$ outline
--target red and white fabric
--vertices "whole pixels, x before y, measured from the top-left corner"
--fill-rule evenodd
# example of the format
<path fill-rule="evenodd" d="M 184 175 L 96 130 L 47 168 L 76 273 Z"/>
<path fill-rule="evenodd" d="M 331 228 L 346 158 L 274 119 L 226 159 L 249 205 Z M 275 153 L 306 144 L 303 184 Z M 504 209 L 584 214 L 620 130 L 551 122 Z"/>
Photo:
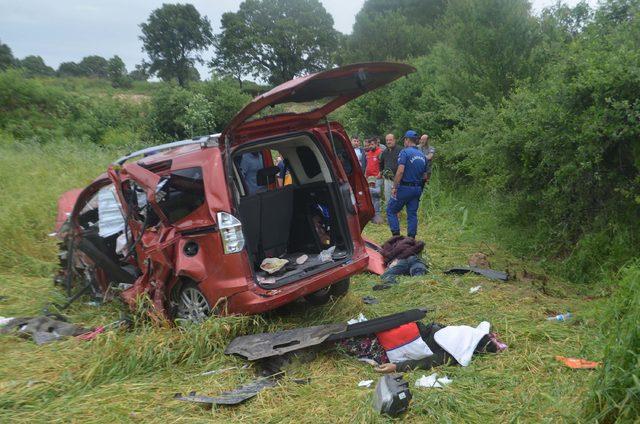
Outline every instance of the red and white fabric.
<path fill-rule="evenodd" d="M 376 335 L 380 343 L 385 350 L 391 363 L 396 363 L 408 360 L 415 360 L 424 358 L 433 355 L 433 353 L 421 337 L 417 324 L 414 321 L 389 330 L 377 333 Z"/>

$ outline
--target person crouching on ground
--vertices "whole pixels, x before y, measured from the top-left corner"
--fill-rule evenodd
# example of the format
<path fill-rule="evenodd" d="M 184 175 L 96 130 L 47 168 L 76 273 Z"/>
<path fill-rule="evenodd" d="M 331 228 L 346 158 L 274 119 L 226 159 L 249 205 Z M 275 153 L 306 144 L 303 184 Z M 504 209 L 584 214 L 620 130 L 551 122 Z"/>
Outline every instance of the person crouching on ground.
<path fill-rule="evenodd" d="M 389 226 L 393 236 L 400 235 L 400 227 L 398 218 L 398 214 L 406 205 L 407 217 L 407 236 L 415 238 L 417 233 L 418 221 L 417 213 L 422 192 L 425 183 L 427 168 L 426 156 L 416 147 L 418 136 L 416 132 L 412 130 L 408 130 L 405 134 L 404 139 L 404 148 L 400 153 L 398 157 L 398 168 L 395 176 L 391 194 L 391 199 L 388 204 L 386 209 Z"/>

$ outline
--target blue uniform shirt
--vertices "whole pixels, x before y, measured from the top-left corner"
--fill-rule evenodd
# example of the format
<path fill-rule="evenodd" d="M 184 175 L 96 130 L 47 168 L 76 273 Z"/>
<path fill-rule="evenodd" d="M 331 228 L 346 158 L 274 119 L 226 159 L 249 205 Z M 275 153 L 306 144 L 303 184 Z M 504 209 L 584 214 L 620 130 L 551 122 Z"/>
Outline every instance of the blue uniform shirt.
<path fill-rule="evenodd" d="M 404 165 L 404 173 L 402 178 L 402 182 L 411 183 L 421 183 L 424 179 L 424 175 L 427 170 L 427 161 L 425 155 L 415 146 L 403 148 L 398 157 L 398 165 Z"/>
<path fill-rule="evenodd" d="M 247 195 L 251 195 L 264 190 L 264 187 L 258 186 L 257 181 L 257 172 L 264 167 L 262 156 L 259 152 L 243 153 L 239 167 L 248 192 Z"/>

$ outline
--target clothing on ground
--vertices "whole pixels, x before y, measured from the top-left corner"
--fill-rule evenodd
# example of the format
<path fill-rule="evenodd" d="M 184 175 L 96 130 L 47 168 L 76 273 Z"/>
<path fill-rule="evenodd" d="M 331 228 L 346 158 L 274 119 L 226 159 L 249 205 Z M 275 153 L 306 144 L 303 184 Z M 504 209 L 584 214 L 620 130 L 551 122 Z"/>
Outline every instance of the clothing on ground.
<path fill-rule="evenodd" d="M 471 360 L 473 354 L 481 339 L 489 334 L 490 327 L 490 323 L 484 320 L 475 328 L 466 325 L 456 326 L 449 326 L 442 329 L 437 332 L 434 337 L 435 341 L 452 356 L 453 356 L 460 365 L 464 367 L 468 366 Z"/>
<path fill-rule="evenodd" d="M 433 355 L 433 353 L 422 338 L 418 327 L 415 322 L 411 322 L 392 329 L 377 333 L 376 335 L 380 343 L 386 351 L 388 357 L 390 362 L 395 363 L 405 360 L 418 360 Z"/>
<path fill-rule="evenodd" d="M 387 240 L 382 246 L 381 253 L 385 262 L 385 266 L 395 259 L 404 259 L 415 255 L 419 255 L 423 250 L 425 246 L 424 242 L 407 237 L 401 236 L 394 236 Z"/>
<path fill-rule="evenodd" d="M 428 269 L 424 261 L 419 256 L 411 256 L 405 259 L 398 259 L 394 260 L 381 276 L 384 283 L 393 284 L 397 284 L 397 276 L 412 276 L 425 275 Z"/>

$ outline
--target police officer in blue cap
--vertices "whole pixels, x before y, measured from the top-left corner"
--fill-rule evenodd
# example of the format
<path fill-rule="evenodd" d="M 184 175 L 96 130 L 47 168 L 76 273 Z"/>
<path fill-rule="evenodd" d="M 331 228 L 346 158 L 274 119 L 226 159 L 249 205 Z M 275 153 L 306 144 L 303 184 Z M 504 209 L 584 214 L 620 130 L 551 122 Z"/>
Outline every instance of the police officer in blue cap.
<path fill-rule="evenodd" d="M 418 221 L 417 214 L 420 199 L 426 178 L 427 166 L 427 161 L 425 156 L 416 146 L 419 136 L 414 130 L 408 130 L 404 136 L 404 144 L 405 148 L 401 151 L 398 157 L 398 167 L 396 172 L 391 194 L 391 198 L 386 209 L 388 222 L 393 236 L 400 235 L 400 228 L 397 214 L 406 206 L 407 216 L 408 236 L 416 238 Z"/>

